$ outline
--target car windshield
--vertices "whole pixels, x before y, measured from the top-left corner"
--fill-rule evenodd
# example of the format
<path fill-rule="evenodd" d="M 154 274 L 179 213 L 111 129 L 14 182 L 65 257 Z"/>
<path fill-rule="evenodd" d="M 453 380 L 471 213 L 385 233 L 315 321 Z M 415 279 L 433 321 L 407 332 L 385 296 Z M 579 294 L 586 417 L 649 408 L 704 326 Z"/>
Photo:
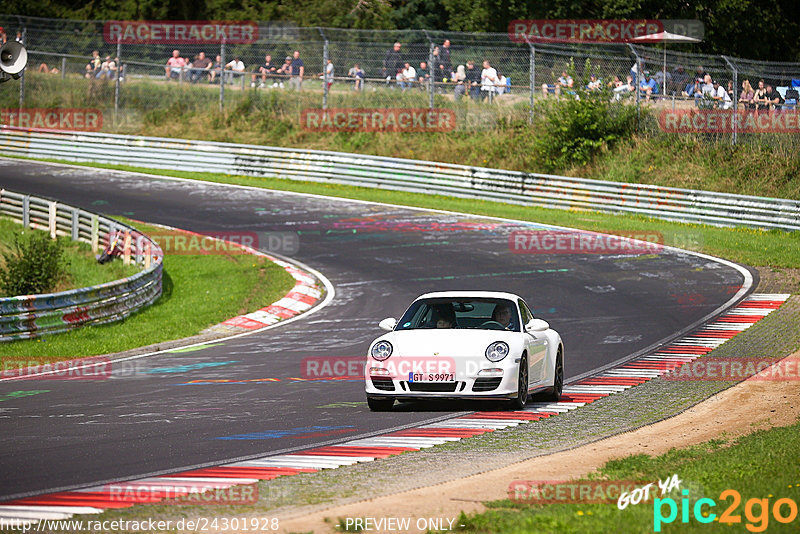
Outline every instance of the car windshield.
<path fill-rule="evenodd" d="M 415 301 L 399 320 L 396 330 L 429 329 L 472 329 L 520 331 L 519 316 L 515 304 L 510 300 L 498 298 L 455 298 L 432 298 Z"/>

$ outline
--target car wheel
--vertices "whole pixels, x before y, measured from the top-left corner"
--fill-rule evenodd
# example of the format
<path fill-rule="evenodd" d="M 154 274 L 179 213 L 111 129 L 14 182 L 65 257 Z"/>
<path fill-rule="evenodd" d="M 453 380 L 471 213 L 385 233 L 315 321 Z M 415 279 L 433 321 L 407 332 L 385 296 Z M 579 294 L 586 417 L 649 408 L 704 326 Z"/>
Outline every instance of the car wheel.
<path fill-rule="evenodd" d="M 545 400 L 552 402 L 556 402 L 560 400 L 563 389 L 564 378 L 562 349 L 559 348 L 556 358 L 554 384 L 550 391 L 545 396 Z"/>
<path fill-rule="evenodd" d="M 394 398 L 377 398 L 367 397 L 367 404 L 371 411 L 382 412 L 391 411 L 394 402 Z"/>
<path fill-rule="evenodd" d="M 528 400 L 528 372 L 527 359 L 526 355 L 523 355 L 520 361 L 518 376 L 518 385 L 517 398 L 511 400 L 509 404 L 509 408 L 515 410 L 523 410 Z"/>

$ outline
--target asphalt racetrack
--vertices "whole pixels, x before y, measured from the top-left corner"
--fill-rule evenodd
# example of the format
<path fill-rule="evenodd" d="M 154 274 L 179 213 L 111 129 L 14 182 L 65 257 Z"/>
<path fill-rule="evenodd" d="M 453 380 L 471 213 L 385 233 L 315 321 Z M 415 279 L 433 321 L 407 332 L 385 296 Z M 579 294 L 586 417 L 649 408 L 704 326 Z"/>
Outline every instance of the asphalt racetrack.
<path fill-rule="evenodd" d="M 480 408 L 479 404 L 407 405 L 390 413 L 371 413 L 366 406 L 362 381 L 292 381 L 288 377 L 302 377 L 305 358 L 365 356 L 370 342 L 381 333 L 376 324 L 385 317 L 399 317 L 413 298 L 427 291 L 465 289 L 507 291 L 517 293 L 564 338 L 566 379 L 590 372 L 671 337 L 727 303 L 745 283 L 745 276 L 733 266 L 687 253 L 671 251 L 645 255 L 545 254 L 512 253 L 508 241 L 512 232 L 537 229 L 536 225 L 297 194 L 155 178 L 115 172 L 0 159 L 0 188 L 50 197 L 90 210 L 202 232 L 299 232 L 299 250 L 289 255 L 322 273 L 335 286 L 335 298 L 324 308 L 306 318 L 270 330 L 217 343 L 200 350 L 153 355 L 137 360 L 137 373 L 116 373 L 108 380 L 0 381 L 0 397 L 12 391 L 38 389 L 50 391 L 0 403 L 0 499 L 181 470 L 200 465 L 341 441 Z"/>

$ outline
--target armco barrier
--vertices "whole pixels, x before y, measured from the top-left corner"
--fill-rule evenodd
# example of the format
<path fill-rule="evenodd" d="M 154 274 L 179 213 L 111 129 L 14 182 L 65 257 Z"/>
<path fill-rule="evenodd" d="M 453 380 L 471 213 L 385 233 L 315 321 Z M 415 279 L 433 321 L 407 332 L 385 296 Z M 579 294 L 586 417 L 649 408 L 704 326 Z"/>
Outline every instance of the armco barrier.
<path fill-rule="evenodd" d="M 641 214 L 668 220 L 726 226 L 741 226 L 790 230 L 800 230 L 800 201 L 585 179 L 393 158 L 320 151 L 106 134 L 25 130 L 3 127 L 0 131 L 0 153 L 41 158 L 131 165 L 138 167 L 273 177 L 416 192 L 429 192 L 453 196 L 552 208 Z"/>
<path fill-rule="evenodd" d="M 0 298 L 0 342 L 29 338 L 60 332 L 91 323 L 99 324 L 118 320 L 153 302 L 161 295 L 163 254 L 159 246 L 146 235 L 129 226 L 105 217 L 47 199 L 0 190 L 0 215 L 8 216 L 30 227 L 49 231 L 52 236 L 63 235 L 92 244 L 93 249 L 104 248 L 106 238 L 116 232 L 122 233 L 123 261 L 143 265 L 143 270 L 133 276 L 107 283 L 58 293 Z"/>

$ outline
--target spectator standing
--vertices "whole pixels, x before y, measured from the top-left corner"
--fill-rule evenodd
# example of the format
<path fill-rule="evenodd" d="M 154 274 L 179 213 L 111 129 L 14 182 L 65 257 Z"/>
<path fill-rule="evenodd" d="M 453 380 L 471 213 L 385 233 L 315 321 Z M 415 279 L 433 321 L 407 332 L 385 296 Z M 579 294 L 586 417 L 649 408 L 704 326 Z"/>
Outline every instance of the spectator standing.
<path fill-rule="evenodd" d="M 334 73 L 335 69 L 331 59 L 327 59 L 327 64 L 325 68 L 325 72 L 322 74 L 323 78 L 323 83 L 327 84 L 327 88 L 329 91 L 334 79 Z"/>
<path fill-rule="evenodd" d="M 495 88 L 499 81 L 496 69 L 493 68 L 488 60 L 484 60 L 483 65 L 483 69 L 481 72 L 481 100 L 488 98 L 491 100 L 495 92 Z"/>
<path fill-rule="evenodd" d="M 277 68 L 272 61 L 271 55 L 265 55 L 265 60 L 263 64 L 254 67 L 251 76 L 251 87 L 255 87 L 255 81 L 260 74 L 261 80 L 258 88 L 264 88 L 266 83 L 267 78 L 271 78 L 276 72 Z M 273 87 L 277 86 L 277 82 L 273 82 Z"/>
<path fill-rule="evenodd" d="M 475 100 L 479 100 L 480 96 L 481 72 L 476 68 L 473 61 L 469 60 L 467 63 L 466 72 L 466 79 L 465 83 L 468 89 L 470 97 Z"/>
<path fill-rule="evenodd" d="M 448 74 L 452 74 L 452 63 L 450 53 L 450 46 L 451 44 L 449 39 L 446 39 L 443 43 L 440 53 L 442 65 L 443 65 L 444 69 Z"/>
<path fill-rule="evenodd" d="M 204 52 L 199 52 L 198 56 L 192 64 L 192 68 L 190 72 L 190 82 L 195 83 L 204 77 L 208 75 L 214 63 L 208 58 L 206 56 Z"/>
<path fill-rule="evenodd" d="M 453 80 L 455 85 L 454 92 L 454 97 L 457 102 L 466 94 L 467 82 L 466 70 L 464 65 L 458 65 L 455 75 Z"/>
<path fill-rule="evenodd" d="M 167 60 L 165 68 L 165 74 L 167 79 L 174 78 L 172 79 L 177 79 L 182 76 L 183 69 L 187 64 L 186 59 L 180 56 L 180 53 L 178 49 L 172 51 L 172 56 Z"/>
<path fill-rule="evenodd" d="M 745 79 L 742 83 L 742 90 L 739 99 L 739 103 L 743 105 L 744 110 L 754 110 L 755 108 L 754 97 L 755 99 L 755 92 L 752 87 L 748 79 Z"/>
<path fill-rule="evenodd" d="M 300 57 L 300 52 L 295 49 L 290 65 L 290 87 L 295 90 L 298 91 L 302 90 L 302 83 L 305 69 L 303 61 Z"/>
<path fill-rule="evenodd" d="M 401 55 L 401 43 L 395 42 L 392 48 L 387 53 L 383 61 L 382 75 L 385 77 L 387 84 L 395 77 L 396 73 L 403 69 L 403 61 Z"/>

